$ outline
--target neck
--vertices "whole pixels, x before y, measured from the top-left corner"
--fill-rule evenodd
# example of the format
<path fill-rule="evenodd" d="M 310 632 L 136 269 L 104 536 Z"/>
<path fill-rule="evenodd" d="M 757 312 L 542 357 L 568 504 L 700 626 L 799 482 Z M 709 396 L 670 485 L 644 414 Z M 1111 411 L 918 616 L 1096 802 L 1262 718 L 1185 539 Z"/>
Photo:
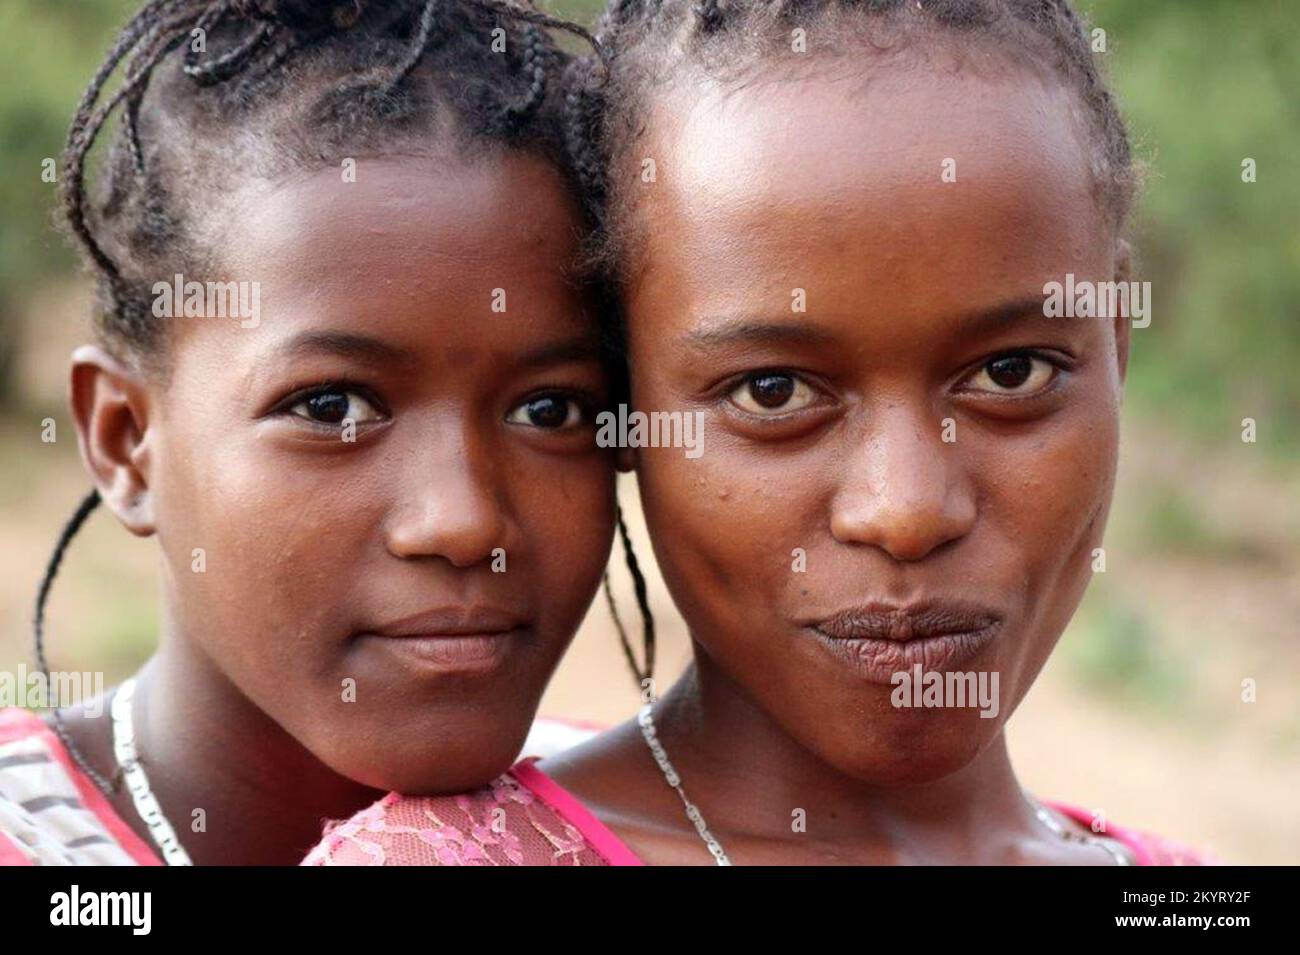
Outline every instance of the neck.
<path fill-rule="evenodd" d="M 894 785 L 864 782 L 837 769 L 797 741 L 765 713 L 698 648 L 695 663 L 659 704 L 658 731 L 691 799 L 699 804 L 715 834 L 726 844 L 728 832 L 736 839 L 799 840 L 802 845 L 831 843 L 865 859 L 924 862 L 932 858 L 973 862 L 994 860 L 978 857 L 1034 830 L 1034 819 L 1012 768 L 1002 732 L 969 763 L 948 775 L 929 782 Z M 805 811 L 810 835 L 791 831 L 792 808 Z M 989 837 L 1004 829 L 1006 839 Z M 725 813 L 708 809 L 727 806 Z"/>
<path fill-rule="evenodd" d="M 203 652 L 182 639 L 170 639 L 140 673 L 135 704 L 137 748 L 157 800 L 195 864 L 295 864 L 319 838 L 324 819 L 347 817 L 382 795 L 330 770 L 236 688 Z M 128 794 L 121 793 L 118 810 L 152 848 L 153 843 Z M 195 832 L 197 810 L 202 809 L 203 830 Z"/>

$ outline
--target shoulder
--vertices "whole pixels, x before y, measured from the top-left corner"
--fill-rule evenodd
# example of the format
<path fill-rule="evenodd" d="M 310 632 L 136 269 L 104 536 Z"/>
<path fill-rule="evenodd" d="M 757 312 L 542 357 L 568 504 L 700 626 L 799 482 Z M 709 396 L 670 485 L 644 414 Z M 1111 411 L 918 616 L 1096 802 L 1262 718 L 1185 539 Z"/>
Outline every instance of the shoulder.
<path fill-rule="evenodd" d="M 601 865 L 606 863 L 577 827 L 523 781 L 539 775 L 527 760 L 480 789 L 455 795 L 409 796 L 391 793 L 347 820 L 327 824 L 322 841 L 308 853 L 303 865 L 378 865 L 385 866 L 418 865 L 452 866 L 493 865 L 520 866 L 543 865 Z"/>
<path fill-rule="evenodd" d="M 62 744 L 39 716 L 21 709 L 0 709 L 0 863 L 20 865 L 82 864 L 128 865 L 147 860 L 149 853 L 115 816 L 100 793 L 73 766 Z"/>
<path fill-rule="evenodd" d="M 532 725 L 521 751 L 521 756 L 546 758 L 587 742 L 599 733 L 602 727 L 583 721 L 551 717 L 538 717 Z"/>
<path fill-rule="evenodd" d="M 1112 823 L 1107 823 L 1103 834 L 1126 846 L 1132 853 L 1138 865 L 1152 866 L 1220 865 L 1224 863 L 1210 852 L 1160 835 Z M 1079 807 L 1066 803 L 1053 801 L 1046 803 L 1087 830 L 1095 830 L 1093 814 Z"/>

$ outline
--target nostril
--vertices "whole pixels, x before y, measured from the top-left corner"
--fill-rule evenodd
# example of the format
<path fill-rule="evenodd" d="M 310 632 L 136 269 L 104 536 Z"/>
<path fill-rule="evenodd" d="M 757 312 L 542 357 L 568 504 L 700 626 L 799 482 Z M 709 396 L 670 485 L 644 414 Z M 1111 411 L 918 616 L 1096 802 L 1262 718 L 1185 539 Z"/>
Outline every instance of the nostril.
<path fill-rule="evenodd" d="M 832 536 L 841 543 L 876 547 L 884 551 L 896 560 L 909 562 L 923 559 L 938 549 L 966 535 L 973 523 L 973 509 L 948 493 L 941 496 L 921 498 L 913 496 L 898 500 L 888 500 L 877 497 L 852 501 L 841 500 L 833 507 L 830 524 Z"/>

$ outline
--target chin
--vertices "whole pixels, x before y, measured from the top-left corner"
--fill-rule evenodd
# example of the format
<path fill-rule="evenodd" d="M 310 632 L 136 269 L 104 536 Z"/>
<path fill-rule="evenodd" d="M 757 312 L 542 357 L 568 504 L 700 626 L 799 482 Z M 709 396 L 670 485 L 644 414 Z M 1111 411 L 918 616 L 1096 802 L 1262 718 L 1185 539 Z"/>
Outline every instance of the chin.
<path fill-rule="evenodd" d="M 510 768 L 514 761 L 514 752 L 499 759 L 483 759 L 480 752 L 475 763 L 458 762 L 454 765 L 448 764 L 423 771 L 413 771 L 408 767 L 394 767 L 390 773 L 385 774 L 386 782 L 382 788 L 412 796 L 431 796 L 448 795 L 474 791 L 483 787 Z"/>
<path fill-rule="evenodd" d="M 487 739 L 471 734 L 450 740 L 440 739 L 436 733 L 412 736 L 409 741 L 367 736 L 353 747 L 340 749 L 336 746 L 322 759 L 337 773 L 361 784 L 380 791 L 394 791 L 410 796 L 443 795 L 472 791 L 481 788 L 511 767 L 523 742 L 522 736 L 517 742 L 500 734 Z"/>
<path fill-rule="evenodd" d="M 960 771 L 972 762 L 1002 727 L 999 720 L 974 720 L 986 726 L 970 726 L 970 719 L 949 717 L 939 721 L 929 720 L 919 727 L 910 719 L 907 725 L 884 730 L 878 725 L 866 727 L 863 736 L 853 740 L 843 740 L 830 751 L 834 754 L 826 760 L 848 776 L 869 784 L 890 787 L 932 783 Z"/>

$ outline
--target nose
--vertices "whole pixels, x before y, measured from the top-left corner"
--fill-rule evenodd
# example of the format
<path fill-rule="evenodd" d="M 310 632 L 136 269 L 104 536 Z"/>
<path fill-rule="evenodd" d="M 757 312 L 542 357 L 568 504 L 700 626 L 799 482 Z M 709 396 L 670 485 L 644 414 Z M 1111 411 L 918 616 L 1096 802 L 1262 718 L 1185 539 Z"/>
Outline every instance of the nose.
<path fill-rule="evenodd" d="M 900 562 L 920 561 L 937 549 L 968 534 L 977 516 L 975 496 L 955 444 L 942 442 L 941 424 L 897 407 L 876 418 L 860 436 L 854 438 L 831 507 L 831 533 L 838 542 L 875 546 Z"/>
<path fill-rule="evenodd" d="M 509 505 L 498 485 L 488 451 L 461 431 L 450 434 L 444 427 L 432 442 L 432 454 L 408 454 L 401 480 L 408 491 L 403 494 L 385 524 L 386 547 L 392 555 L 404 559 L 441 558 L 458 567 L 469 567 L 490 558 L 496 547 L 508 548 Z"/>

